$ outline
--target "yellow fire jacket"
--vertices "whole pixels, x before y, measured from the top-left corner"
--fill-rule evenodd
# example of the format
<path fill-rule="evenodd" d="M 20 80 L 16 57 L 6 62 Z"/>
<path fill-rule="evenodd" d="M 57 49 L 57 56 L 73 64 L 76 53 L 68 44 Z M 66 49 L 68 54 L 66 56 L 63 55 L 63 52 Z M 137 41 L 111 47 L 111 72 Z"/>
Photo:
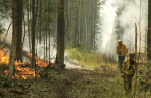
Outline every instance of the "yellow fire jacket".
<path fill-rule="evenodd" d="M 117 46 L 116 53 L 120 56 L 125 56 L 125 55 L 127 52 L 127 48 L 125 44 L 124 45 L 123 43 L 121 48 L 119 44 Z"/>
<path fill-rule="evenodd" d="M 128 69 L 130 68 L 130 58 L 128 56 L 128 58 L 124 60 L 123 65 L 122 72 L 125 74 L 134 74 L 134 73 L 136 70 L 138 66 L 138 64 L 136 60 L 134 58 L 134 63 L 131 68 L 132 69 Z"/>

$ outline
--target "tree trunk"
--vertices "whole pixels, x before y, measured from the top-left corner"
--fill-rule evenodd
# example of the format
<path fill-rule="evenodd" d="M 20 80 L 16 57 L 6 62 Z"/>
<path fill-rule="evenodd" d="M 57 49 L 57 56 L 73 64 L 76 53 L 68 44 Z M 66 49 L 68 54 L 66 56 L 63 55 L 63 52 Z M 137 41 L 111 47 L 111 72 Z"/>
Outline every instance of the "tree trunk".
<path fill-rule="evenodd" d="M 31 47 L 30 52 L 32 52 L 32 28 L 33 30 L 32 25 L 32 20 L 33 22 L 32 17 L 32 0 L 30 0 L 30 30 L 31 34 L 30 32 L 30 38 L 31 42 L 30 43 Z"/>
<path fill-rule="evenodd" d="M 32 0 L 32 66 L 34 69 L 35 65 L 35 0 Z"/>
<path fill-rule="evenodd" d="M 137 34 L 138 36 L 137 31 L 137 26 L 135 22 L 135 54 L 137 54 Z"/>
<path fill-rule="evenodd" d="M 39 21 L 37 23 L 38 13 L 38 8 L 39 0 L 37 0 L 37 6 L 36 11 L 35 24 L 35 31 L 36 29 L 39 25 L 38 23 Z M 36 49 L 36 55 L 37 53 L 38 41 L 38 39 L 39 35 L 38 37 L 39 33 L 37 29 L 37 36 L 36 40 L 37 38 Z"/>
<path fill-rule="evenodd" d="M 50 63 L 50 21 L 49 23 L 49 65 Z M 50 19 L 50 14 L 49 16 L 49 21 Z M 49 0 L 49 2 L 50 2 L 50 1 Z"/>
<path fill-rule="evenodd" d="M 93 15 L 95 15 L 94 18 L 94 26 L 93 33 L 94 31 L 93 38 L 93 50 L 95 54 L 95 38 L 96 26 L 96 20 L 97 22 L 96 18 L 96 14 Z"/>
<path fill-rule="evenodd" d="M 42 18 L 41 20 L 42 16 L 41 18 L 42 10 L 42 0 L 40 0 L 40 6 L 39 19 L 40 22 L 39 27 L 39 42 L 41 45 L 41 25 L 42 21 L 41 23 Z"/>
<path fill-rule="evenodd" d="M 50 63 L 50 22 L 49 24 L 49 65 Z"/>
<path fill-rule="evenodd" d="M 148 3 L 148 29 L 147 42 L 147 56 L 148 60 L 151 60 L 151 0 L 149 0 Z"/>
<path fill-rule="evenodd" d="M 62 64 L 60 65 L 64 64 L 64 25 L 65 27 L 64 18 L 64 0 L 58 0 L 58 19 L 57 34 L 57 50 L 56 59 L 55 63 Z"/>
<path fill-rule="evenodd" d="M 85 34 L 86 32 L 85 37 L 85 43 L 87 45 L 85 45 L 87 49 L 88 43 L 88 36 L 87 27 L 88 29 L 87 24 L 87 15 L 85 15 Z M 87 8 L 87 4 L 86 2 L 85 9 L 88 9 Z M 87 2 L 86 0 L 84 1 Z M 86 11 L 88 10 L 84 10 Z"/>
<path fill-rule="evenodd" d="M 79 41 L 79 0 L 77 0 L 77 23 L 76 36 L 76 47 L 78 47 Z"/>
<path fill-rule="evenodd" d="M 30 33 L 31 29 L 30 31 L 30 24 L 29 19 L 30 15 L 29 11 L 30 13 L 30 4 L 29 7 L 27 8 L 28 14 L 28 34 L 29 46 L 29 51 L 31 51 L 31 45 L 30 41 L 31 43 L 30 39 L 31 39 L 30 35 L 31 31 Z M 28 2 L 30 3 L 30 1 Z"/>
<path fill-rule="evenodd" d="M 46 29 L 45 27 L 44 38 L 44 59 L 45 61 L 46 53 L 45 55 L 46 51 L 46 30 L 47 28 L 45 24 Z M 45 12 L 46 10 L 46 0 L 45 1 Z M 46 23 L 46 19 L 45 17 L 45 21 Z"/>
<path fill-rule="evenodd" d="M 47 21 L 46 21 L 46 58 L 47 58 Z M 48 14 L 47 14 L 48 15 Z M 46 19 L 47 20 L 47 19 Z"/>
<path fill-rule="evenodd" d="M 6 85 L 9 85 L 12 79 L 12 76 L 14 68 L 14 64 L 16 56 L 16 52 L 17 38 L 17 28 L 18 30 L 17 23 L 18 23 L 17 20 L 17 13 L 18 15 L 17 10 L 17 1 L 19 0 L 11 0 L 12 10 L 12 19 L 13 21 L 12 30 L 13 28 L 12 32 L 13 30 L 12 35 L 12 43 L 10 57 L 8 67 L 7 75 L 6 82 L 5 81 Z"/>
<path fill-rule="evenodd" d="M 81 31 L 81 9 L 82 11 L 81 6 L 81 0 L 79 0 L 78 9 L 78 26 L 79 24 L 78 31 L 78 45 L 82 44 L 81 43 L 81 35 L 80 37 L 81 33 L 80 35 Z"/>
<path fill-rule="evenodd" d="M 34 28 L 35 30 L 34 31 L 36 30 L 36 27 L 37 27 L 37 17 L 38 17 L 38 4 L 39 4 L 39 0 L 37 0 L 36 16 L 34 16 L 36 18 L 34 19 L 35 28 Z M 33 63 L 35 61 L 35 64 L 34 64 L 35 65 L 34 68 L 35 68 L 35 80 L 36 80 L 37 74 L 36 74 L 36 60 L 33 60 Z M 36 56 L 37 56 L 37 46 L 38 46 L 38 33 L 37 33 Z M 35 44 L 35 38 L 34 38 L 34 44 Z M 35 36 L 34 34 L 33 36 Z M 35 45 L 34 46 L 35 47 Z M 35 6 L 34 7 L 35 7 Z M 35 9 L 35 8 L 34 8 Z M 35 14 L 34 14 L 35 15 Z M 35 50 L 34 51 L 35 51 Z M 34 56 L 35 57 L 35 56 Z M 35 59 L 35 58 L 34 58 Z"/>
<path fill-rule="evenodd" d="M 45 59 L 45 31 L 44 33 L 44 61 Z"/>
<path fill-rule="evenodd" d="M 92 1 L 91 8 L 91 14 L 92 12 L 91 17 L 91 26 L 90 39 L 90 50 L 93 50 L 93 33 L 94 35 L 93 28 L 93 13 L 94 15 L 93 10 L 93 3 Z"/>
<path fill-rule="evenodd" d="M 22 15 L 23 9 L 22 4 L 22 0 L 17 0 L 17 15 L 18 13 L 17 18 L 17 27 L 18 25 L 17 32 L 17 42 L 16 55 L 16 60 L 19 61 L 19 59 L 22 63 Z"/>
<path fill-rule="evenodd" d="M 24 15 L 25 17 L 25 12 L 23 12 L 23 16 L 24 26 L 24 33 L 23 38 L 22 47 L 23 49 L 24 38 L 25 40 L 25 36 L 26 30 L 25 32 L 26 28 L 25 30 L 26 21 L 25 23 L 25 19 Z"/>
<path fill-rule="evenodd" d="M 96 39 L 95 38 L 96 34 L 96 30 L 97 18 L 97 7 L 96 9 L 97 3 L 94 3 L 94 11 L 92 12 L 94 12 L 93 16 L 94 14 L 93 21 L 93 50 L 95 54 L 96 50 L 95 52 L 96 48 L 95 45 L 96 47 L 95 43 L 96 45 L 95 41 Z"/>
<path fill-rule="evenodd" d="M 51 28 L 50 22 L 50 18 L 51 20 L 50 15 L 52 14 L 48 14 L 48 19 L 49 23 L 48 21 L 49 33 L 49 38 L 48 36 L 49 40 L 49 65 L 50 63 L 50 26 Z M 49 0 L 49 4 L 47 5 L 50 5 L 50 0 Z M 49 6 L 48 7 L 50 10 Z"/>

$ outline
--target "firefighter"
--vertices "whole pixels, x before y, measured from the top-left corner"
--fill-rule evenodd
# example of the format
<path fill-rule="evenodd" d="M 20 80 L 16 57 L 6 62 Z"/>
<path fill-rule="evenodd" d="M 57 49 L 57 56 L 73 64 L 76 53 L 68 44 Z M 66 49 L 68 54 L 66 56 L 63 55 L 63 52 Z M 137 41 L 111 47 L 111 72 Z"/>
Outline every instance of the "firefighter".
<path fill-rule="evenodd" d="M 132 89 L 132 79 L 136 70 L 137 70 L 138 64 L 138 62 L 134 59 L 135 55 L 135 53 L 134 52 L 130 52 L 129 57 L 126 59 L 125 59 L 123 63 L 122 73 L 121 77 L 122 76 L 124 80 L 124 85 L 125 95 L 128 95 Z"/>
<path fill-rule="evenodd" d="M 122 40 L 118 40 L 118 45 L 117 46 L 116 53 L 118 54 L 118 58 L 119 70 L 122 71 L 122 63 L 124 62 L 126 54 L 127 54 L 127 49 L 126 45 L 122 43 Z"/>

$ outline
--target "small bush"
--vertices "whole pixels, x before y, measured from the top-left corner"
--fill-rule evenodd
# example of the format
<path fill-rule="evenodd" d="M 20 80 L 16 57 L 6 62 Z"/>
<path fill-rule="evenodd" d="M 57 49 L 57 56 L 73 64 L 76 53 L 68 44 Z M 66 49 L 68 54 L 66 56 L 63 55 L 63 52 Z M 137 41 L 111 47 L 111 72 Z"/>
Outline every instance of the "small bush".
<path fill-rule="evenodd" d="M 68 56 L 70 59 L 74 59 L 77 60 L 79 64 L 85 67 L 100 67 L 100 65 L 109 65 L 110 63 L 114 63 L 115 61 L 112 55 L 108 54 L 110 55 L 105 54 L 95 53 L 94 54 L 91 50 L 91 53 L 89 53 L 85 50 L 80 49 L 76 48 L 71 48 L 73 49 L 68 49 L 67 54 L 68 52 Z"/>

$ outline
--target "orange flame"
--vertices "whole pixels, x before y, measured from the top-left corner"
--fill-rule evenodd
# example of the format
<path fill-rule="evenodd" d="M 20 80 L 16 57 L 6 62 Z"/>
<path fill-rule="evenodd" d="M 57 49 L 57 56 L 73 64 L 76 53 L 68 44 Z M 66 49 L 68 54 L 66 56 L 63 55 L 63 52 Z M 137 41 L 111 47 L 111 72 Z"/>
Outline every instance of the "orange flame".
<path fill-rule="evenodd" d="M 35 55 L 36 62 L 38 65 L 38 66 L 42 67 L 46 67 L 49 63 L 50 62 L 45 62 L 45 60 L 41 59 L 36 56 Z M 32 57 L 32 54 L 29 52 L 26 54 L 31 57 Z"/>
<path fill-rule="evenodd" d="M 21 62 L 16 60 L 14 64 L 15 68 L 15 69 L 17 73 L 14 73 L 16 74 L 11 77 L 13 78 L 17 78 L 21 77 L 25 79 L 31 76 L 35 76 L 35 70 L 31 70 L 28 66 L 27 68 L 23 62 L 22 64 Z M 1 49 L 0 51 L 0 65 L 3 65 L 4 64 L 8 66 L 9 62 L 9 56 L 4 56 L 4 53 Z M 6 74 L 7 72 L 7 70 L 4 70 L 6 71 L 2 72 Z M 22 68 L 20 65 L 25 66 L 25 67 Z M 47 65 L 46 61 L 45 63 L 43 62 L 44 65 L 46 63 Z M 37 77 L 40 77 L 38 74 Z M 44 61 L 43 59 L 42 61 Z M 40 66 L 42 66 L 41 64 Z"/>

